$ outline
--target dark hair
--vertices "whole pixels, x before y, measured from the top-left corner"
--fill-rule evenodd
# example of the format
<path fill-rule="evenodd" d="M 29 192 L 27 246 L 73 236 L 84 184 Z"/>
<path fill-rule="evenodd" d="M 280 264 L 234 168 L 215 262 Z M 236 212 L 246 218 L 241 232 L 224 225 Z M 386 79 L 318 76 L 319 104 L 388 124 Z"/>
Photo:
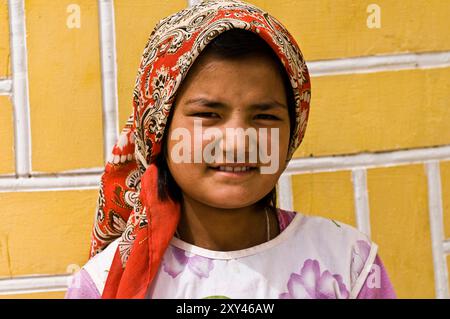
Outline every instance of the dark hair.
<path fill-rule="evenodd" d="M 207 53 L 216 57 L 229 60 L 256 55 L 262 55 L 267 56 L 277 63 L 280 72 L 283 78 L 284 86 L 286 93 L 290 123 L 290 138 L 292 138 L 296 123 L 295 102 L 293 91 L 289 78 L 285 69 L 278 57 L 268 44 L 259 36 L 252 32 L 240 29 L 232 29 L 221 34 L 214 39 L 205 49 L 201 54 Z M 166 160 L 167 150 L 166 151 L 168 134 L 166 133 L 163 139 L 161 152 L 156 159 L 156 164 L 159 168 L 158 172 L 158 196 L 160 200 L 165 200 L 169 197 L 173 200 L 180 203 L 182 202 L 182 192 L 170 173 Z M 276 209 L 276 186 L 274 189 L 258 202 L 259 205 L 272 209 Z M 165 130 L 167 132 L 174 112 L 172 111 L 168 118 Z"/>

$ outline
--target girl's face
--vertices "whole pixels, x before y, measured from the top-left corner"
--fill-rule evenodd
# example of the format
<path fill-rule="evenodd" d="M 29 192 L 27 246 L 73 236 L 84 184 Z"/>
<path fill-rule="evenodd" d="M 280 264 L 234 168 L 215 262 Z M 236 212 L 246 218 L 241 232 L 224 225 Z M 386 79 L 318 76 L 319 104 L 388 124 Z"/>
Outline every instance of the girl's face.
<path fill-rule="evenodd" d="M 245 207 L 256 203 L 272 190 L 285 167 L 289 144 L 290 125 L 286 94 L 281 74 L 276 63 L 266 56 L 254 56 L 235 59 L 221 59 L 206 53 L 199 58 L 191 69 L 178 93 L 173 116 L 168 132 L 167 149 L 167 161 L 170 172 L 185 196 L 209 206 L 228 209 Z M 226 141 L 230 140 L 228 132 L 240 128 L 244 130 L 252 128 L 259 132 L 261 128 L 266 128 L 265 143 L 261 143 L 263 136 L 259 134 L 257 140 L 258 151 L 269 154 L 272 162 L 272 168 L 269 173 L 262 173 L 261 167 L 271 165 L 258 156 L 257 162 L 250 160 L 248 143 L 249 139 L 245 139 L 245 163 L 237 163 L 239 144 L 235 142 L 233 147 L 227 146 L 222 149 L 224 153 L 234 151 L 234 164 L 226 163 L 226 155 L 223 156 L 223 161 L 210 164 L 206 163 L 201 153 L 215 138 L 208 139 L 201 135 L 209 128 L 219 129 Z M 189 161 L 180 163 L 180 160 L 175 160 L 173 154 L 180 154 L 180 142 L 187 136 L 191 137 L 189 141 L 182 141 L 190 145 L 191 154 Z M 237 167 L 247 166 L 244 172 L 231 172 L 222 170 Z M 201 155 L 201 164 L 194 160 L 194 152 Z M 201 131 L 197 128 L 201 122 Z M 197 124 L 194 131 L 194 120 Z M 184 151 L 190 151 L 185 147 Z M 277 161 L 275 166 L 273 161 Z"/>

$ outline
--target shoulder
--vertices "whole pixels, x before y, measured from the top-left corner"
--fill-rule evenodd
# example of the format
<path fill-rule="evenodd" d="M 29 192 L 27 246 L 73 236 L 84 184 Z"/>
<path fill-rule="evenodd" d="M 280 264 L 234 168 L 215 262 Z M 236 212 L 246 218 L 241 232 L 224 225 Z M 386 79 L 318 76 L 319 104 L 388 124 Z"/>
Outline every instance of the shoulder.
<path fill-rule="evenodd" d="M 85 264 L 82 268 L 90 277 L 92 281 L 97 289 L 100 295 L 102 295 L 113 259 L 119 243 L 120 237 L 119 237 L 108 245 L 104 250 L 93 257 Z"/>
<path fill-rule="evenodd" d="M 294 212 L 296 217 L 292 221 L 296 235 L 296 244 L 300 248 L 307 251 L 311 257 L 320 260 L 327 269 L 337 269 L 348 278 L 348 284 L 352 287 L 349 290 L 351 299 L 357 296 L 374 265 L 378 250 L 377 244 L 372 241 L 369 236 L 350 225 L 331 219 L 317 216 L 305 215 L 300 212 Z"/>
<path fill-rule="evenodd" d="M 377 249 L 376 244 L 371 241 L 370 237 L 352 226 L 336 220 L 322 217 L 319 216 L 305 215 L 300 212 L 295 212 L 299 218 L 298 226 L 302 233 L 313 240 L 317 240 L 324 246 L 328 245 L 332 247 L 340 246 L 353 248 L 354 246 L 363 247 L 361 246 L 368 247 L 372 246 Z"/>

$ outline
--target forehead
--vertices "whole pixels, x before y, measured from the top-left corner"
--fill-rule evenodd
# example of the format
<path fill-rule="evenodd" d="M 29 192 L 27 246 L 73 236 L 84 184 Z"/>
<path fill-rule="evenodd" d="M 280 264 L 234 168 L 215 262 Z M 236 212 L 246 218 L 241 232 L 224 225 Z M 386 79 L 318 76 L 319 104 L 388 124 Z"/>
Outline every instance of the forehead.
<path fill-rule="evenodd" d="M 208 54 L 203 55 L 205 56 L 200 56 L 189 71 L 177 95 L 177 99 L 180 100 L 187 98 L 191 99 L 200 95 L 207 95 L 216 99 L 225 100 L 267 99 L 269 98 L 276 99 L 284 103 L 286 102 L 286 90 L 282 72 L 279 65 L 270 57 L 266 55 L 254 55 L 230 59 L 226 59 Z"/>

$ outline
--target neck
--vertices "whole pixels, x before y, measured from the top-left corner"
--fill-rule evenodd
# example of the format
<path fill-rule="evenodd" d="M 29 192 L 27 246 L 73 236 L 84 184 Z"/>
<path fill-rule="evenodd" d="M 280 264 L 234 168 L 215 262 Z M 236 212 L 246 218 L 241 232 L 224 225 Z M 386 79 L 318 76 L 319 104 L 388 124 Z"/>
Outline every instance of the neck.
<path fill-rule="evenodd" d="M 178 234 L 182 240 L 202 248 L 219 251 L 228 251 L 245 249 L 266 242 L 268 236 L 267 231 L 267 221 L 265 210 L 257 205 L 253 205 L 241 208 L 231 209 L 224 209 L 206 205 L 183 195 L 183 201 L 180 221 L 178 227 Z M 268 210 L 268 214 L 270 226 L 270 232 L 269 237 L 273 238 L 279 234 L 279 227 L 277 218 L 271 210 Z"/>

